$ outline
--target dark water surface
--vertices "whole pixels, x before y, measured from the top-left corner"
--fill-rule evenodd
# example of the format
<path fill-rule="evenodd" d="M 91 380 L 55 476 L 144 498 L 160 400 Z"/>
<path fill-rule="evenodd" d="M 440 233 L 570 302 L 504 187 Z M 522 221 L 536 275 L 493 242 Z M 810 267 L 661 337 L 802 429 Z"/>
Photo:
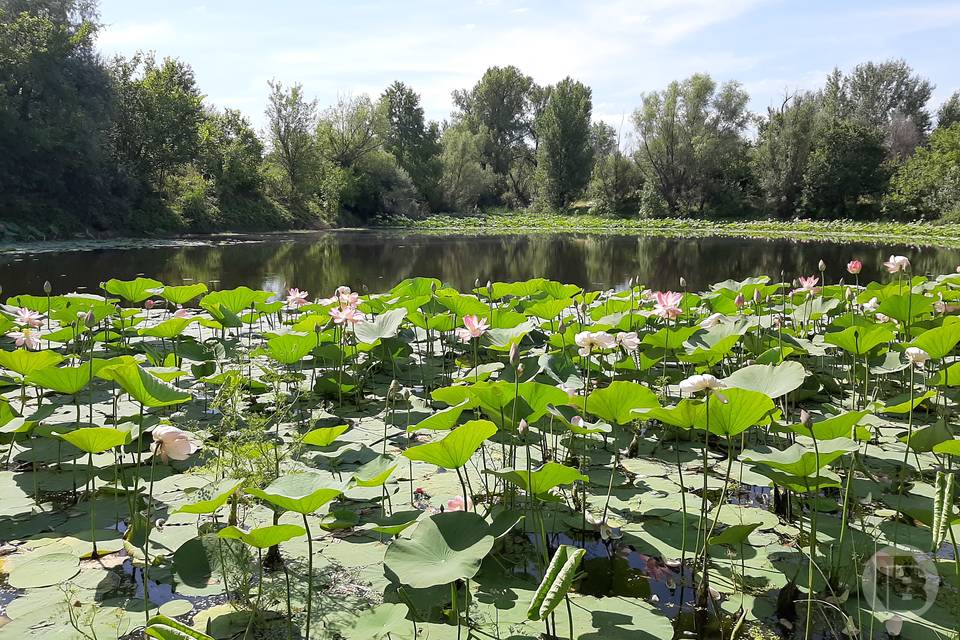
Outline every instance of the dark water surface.
<path fill-rule="evenodd" d="M 572 233 L 480 236 L 451 234 L 437 235 L 405 231 L 373 230 L 274 234 L 177 240 L 110 242 L 83 241 L 19 246 L 0 250 L 0 283 L 5 294 L 41 292 L 44 280 L 50 280 L 56 293 L 78 290 L 95 291 L 101 281 L 114 277 L 126 280 L 142 274 L 172 285 L 200 281 L 225 289 L 241 285 L 280 292 L 289 286 L 309 290 L 313 296 L 328 295 L 340 284 L 382 292 L 408 276 L 433 276 L 461 289 L 472 287 L 475 280 L 506 281 L 545 277 L 594 289 L 623 285 L 633 276 L 652 289 L 677 289 L 680 275 L 686 278 L 689 289 L 698 289 L 720 280 L 766 274 L 777 280 L 782 269 L 789 281 L 799 275 L 817 274 L 817 262 L 822 259 L 828 264 L 827 278 L 831 283 L 846 276 L 845 264 L 854 257 L 864 263 L 861 281 L 882 277 L 882 262 L 892 253 L 910 257 L 916 274 L 953 273 L 960 261 L 960 249 L 864 243 L 726 238 L 668 238 L 641 236 L 576 234 Z"/>

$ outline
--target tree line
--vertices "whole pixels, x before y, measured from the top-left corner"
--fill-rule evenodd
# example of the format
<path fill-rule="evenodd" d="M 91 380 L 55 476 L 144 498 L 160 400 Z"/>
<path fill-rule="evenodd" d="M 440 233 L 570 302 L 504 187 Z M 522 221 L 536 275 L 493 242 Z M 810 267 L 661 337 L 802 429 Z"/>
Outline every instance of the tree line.
<path fill-rule="evenodd" d="M 369 222 L 384 218 L 500 208 L 537 211 L 589 210 L 619 216 L 960 219 L 960 92 L 956 92 L 933 114 L 929 103 L 934 86 L 902 60 L 861 63 L 847 74 L 835 69 L 819 89 L 788 94 L 764 114 L 751 113 L 743 86 L 698 74 L 643 95 L 639 106 L 618 128 L 593 120 L 591 88 L 570 77 L 544 87 L 514 66 L 490 67 L 473 87 L 452 92 L 453 113 L 443 122 L 428 121 L 415 89 L 397 80 L 378 96 L 344 95 L 323 109 L 299 84 L 270 83 L 264 131 L 258 133 L 242 113 L 208 104 L 188 63 L 145 53 L 105 60 L 94 49 L 99 25 L 95 0 L 0 0 L 0 189 L 0 216 L 6 229 L 162 231 L 271 228 Z"/>

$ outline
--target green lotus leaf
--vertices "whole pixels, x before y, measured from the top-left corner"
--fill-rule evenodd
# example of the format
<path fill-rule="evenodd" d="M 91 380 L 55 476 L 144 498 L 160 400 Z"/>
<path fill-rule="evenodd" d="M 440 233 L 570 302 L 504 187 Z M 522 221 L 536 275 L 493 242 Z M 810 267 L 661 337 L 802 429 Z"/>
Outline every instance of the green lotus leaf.
<path fill-rule="evenodd" d="M 922 403 L 936 396 L 936 391 L 931 389 L 921 394 L 917 394 L 911 399 L 908 394 L 903 394 L 887 400 L 879 409 L 880 413 L 893 414 L 904 414 L 909 412 L 914 409 Z"/>
<path fill-rule="evenodd" d="M 292 472 L 279 477 L 263 489 L 249 488 L 246 492 L 282 509 L 303 514 L 313 513 L 326 504 L 340 496 L 343 492 L 343 486 L 331 486 L 325 476 L 316 473 L 306 472 Z"/>
<path fill-rule="evenodd" d="M 936 453 L 941 453 L 953 456 L 960 456 L 960 440 L 956 439 L 949 439 L 936 444 L 931 450 Z"/>
<path fill-rule="evenodd" d="M 359 467 L 354 473 L 353 476 L 357 486 L 364 487 L 373 487 L 382 486 L 389 478 L 398 465 L 398 461 L 393 457 L 386 455 L 380 455 Z"/>
<path fill-rule="evenodd" d="M 99 375 L 104 378 L 115 382 L 136 401 L 145 407 L 161 407 L 175 405 L 191 400 L 190 394 L 167 383 L 152 375 L 138 365 L 130 364 L 111 365 L 100 370 Z"/>
<path fill-rule="evenodd" d="M 729 437 L 735 436 L 757 424 L 776 408 L 769 395 L 756 391 L 734 388 L 722 390 L 722 398 L 716 394 L 709 402 L 697 405 L 695 426 L 700 429 L 708 429 L 712 433 Z M 709 417 L 707 409 L 709 403 Z"/>
<path fill-rule="evenodd" d="M 572 298 L 562 298 L 560 299 L 551 299 L 539 301 L 527 307 L 524 311 L 529 315 L 545 320 L 549 321 L 554 319 L 558 316 L 567 308 L 574 304 Z"/>
<path fill-rule="evenodd" d="M 144 632 L 146 636 L 160 640 L 214 640 L 212 636 L 184 624 L 165 615 L 155 615 L 148 620 Z"/>
<path fill-rule="evenodd" d="M 497 432 L 497 426 L 487 420 L 474 420 L 463 424 L 452 431 L 438 441 L 412 447 L 405 450 L 402 455 L 412 460 L 421 461 L 448 469 L 457 469 L 465 465 L 485 441 Z"/>
<path fill-rule="evenodd" d="M 805 444 L 798 442 L 783 450 L 779 450 L 767 448 L 763 450 L 745 450 L 741 456 L 742 461 L 758 463 L 794 476 L 800 478 L 809 478 L 816 475 L 817 471 L 846 454 L 857 450 L 859 445 L 851 439 L 842 437 L 818 443 L 815 451 L 813 444 Z"/>
<path fill-rule="evenodd" d="M 932 313 L 933 309 L 933 300 L 926 296 L 918 294 L 898 295 L 900 294 L 885 298 L 881 303 L 877 311 L 885 315 L 895 319 L 902 323 L 906 323 L 919 316 Z"/>
<path fill-rule="evenodd" d="M 824 335 L 824 342 L 834 345 L 849 353 L 862 356 L 868 353 L 875 348 L 894 339 L 894 331 L 887 325 L 872 324 L 851 326 L 839 332 L 829 332 Z"/>
<path fill-rule="evenodd" d="M 235 289 L 215 291 L 206 294 L 200 301 L 200 306 L 210 312 L 214 317 L 223 316 L 224 310 L 233 317 L 252 306 L 258 302 L 266 302 L 274 295 L 266 291 L 256 291 L 244 286 L 240 286 Z"/>
<path fill-rule="evenodd" d="M 473 578 L 479 570 L 483 560 L 491 550 L 495 540 L 485 520 L 480 516 L 471 512 L 459 511 L 438 514 L 422 519 L 409 538 L 396 539 L 389 545 L 384 556 L 384 567 L 403 585 L 418 589 L 449 584 L 456 581 Z"/>
<path fill-rule="evenodd" d="M 0 351 L 0 367 L 19 374 L 25 377 L 36 371 L 56 366 L 65 359 L 57 352 L 50 350 L 29 351 L 25 349 L 17 349 L 13 351 Z"/>
<path fill-rule="evenodd" d="M 238 539 L 251 546 L 261 549 L 265 549 L 296 537 L 305 535 L 306 531 L 303 527 L 291 524 L 280 524 L 264 526 L 245 531 L 235 526 L 228 526 L 218 531 L 217 535 L 222 538 L 231 539 Z"/>
<path fill-rule="evenodd" d="M 360 527 L 361 530 L 370 531 L 387 535 L 397 535 L 415 523 L 420 517 L 424 515 L 424 512 L 418 509 L 395 512 L 388 516 L 383 516 L 373 515 L 365 524 Z"/>
<path fill-rule="evenodd" d="M 952 430 L 941 419 L 935 423 L 915 430 L 909 438 L 909 445 L 912 450 L 920 453 L 929 452 L 935 449 L 936 446 L 944 442 L 952 441 L 953 435 Z M 907 443 L 909 437 L 906 435 L 899 437 L 900 442 Z"/>
<path fill-rule="evenodd" d="M 819 441 L 829 440 L 841 437 L 850 438 L 855 436 L 859 439 L 869 439 L 869 432 L 864 433 L 854 429 L 869 412 L 864 410 L 848 412 L 822 420 L 814 422 L 808 427 L 802 424 L 791 426 L 790 430 L 796 433 L 810 437 L 815 437 Z M 864 434 L 867 438 L 861 438 Z"/>
<path fill-rule="evenodd" d="M 584 549 L 562 544 L 557 549 L 553 556 L 540 584 L 534 594 L 527 611 L 527 618 L 531 620 L 544 620 L 563 600 L 567 596 L 578 568 L 586 552 Z"/>
<path fill-rule="evenodd" d="M 599 421 L 595 422 L 589 422 L 585 420 L 578 420 L 578 417 L 582 419 L 581 410 L 575 407 L 566 405 L 555 406 L 551 405 L 548 408 L 551 414 L 560 419 L 565 427 L 574 433 L 580 435 L 585 435 L 601 433 L 611 433 L 613 429 L 609 423 Z"/>
<path fill-rule="evenodd" d="M 379 340 L 396 336 L 401 325 L 407 314 L 406 308 L 396 308 L 385 312 L 377 316 L 371 321 L 357 324 L 354 329 L 354 334 L 359 342 L 367 344 L 372 344 Z"/>
<path fill-rule="evenodd" d="M 138 334 L 142 336 L 154 337 L 164 339 L 172 339 L 178 336 L 191 324 L 199 320 L 195 317 L 187 318 L 177 317 L 173 317 L 151 327 L 139 330 Z"/>
<path fill-rule="evenodd" d="M 729 387 L 762 392 L 774 400 L 800 387 L 806 375 L 803 365 L 793 360 L 776 365 L 769 365 L 755 364 L 739 369 L 722 381 Z"/>
<path fill-rule="evenodd" d="M 114 295 L 119 296 L 128 302 L 137 303 L 143 302 L 153 295 L 159 289 L 163 288 L 164 285 L 159 281 L 149 278 L 139 277 L 130 281 L 124 281 L 116 279 L 112 279 L 107 281 L 104 286 L 106 291 Z"/>
<path fill-rule="evenodd" d="M 927 330 L 912 341 L 911 345 L 923 349 L 932 359 L 941 359 L 949 355 L 960 341 L 960 322 L 953 322 L 939 327 Z"/>
<path fill-rule="evenodd" d="M 203 283 L 196 283 L 191 285 L 171 286 L 164 286 L 159 295 L 164 299 L 175 305 L 185 305 L 190 301 L 208 291 L 207 285 Z"/>
<path fill-rule="evenodd" d="M 79 572 L 79 559 L 75 554 L 58 552 L 50 553 L 34 552 L 29 555 L 18 560 L 11 569 L 7 578 L 7 583 L 12 587 L 19 589 L 27 589 L 51 586 L 67 582 Z"/>
<path fill-rule="evenodd" d="M 82 364 L 74 367 L 69 366 L 63 367 L 49 367 L 33 371 L 26 379 L 29 383 L 43 388 L 70 395 L 74 395 L 87 386 L 93 377 L 90 364 Z"/>
<path fill-rule="evenodd" d="M 349 430 L 350 426 L 346 424 L 332 427 L 323 427 L 312 430 L 303 436 L 301 442 L 306 445 L 321 447 L 325 447 L 331 444 L 342 434 Z"/>
<path fill-rule="evenodd" d="M 361 613 L 353 620 L 351 625 L 335 623 L 331 626 L 339 631 L 339 636 L 345 638 L 354 638 L 368 640 L 383 640 L 401 636 L 403 631 L 409 629 L 411 623 L 406 620 L 407 606 L 402 604 L 390 603 L 382 603 Z"/>
<path fill-rule="evenodd" d="M 460 319 L 469 315 L 475 315 L 481 317 L 485 317 L 489 316 L 490 309 L 488 305 L 473 296 L 462 294 L 452 290 L 437 293 L 435 299 Z"/>
<path fill-rule="evenodd" d="M 757 522 L 750 524 L 736 524 L 726 527 L 721 533 L 711 536 L 709 540 L 709 545 L 722 545 L 734 547 L 744 543 L 752 532 L 760 526 L 763 522 Z"/>
<path fill-rule="evenodd" d="M 100 453 L 128 443 L 130 439 L 130 432 L 108 427 L 82 427 L 69 432 L 54 434 L 81 450 L 88 453 Z"/>
<path fill-rule="evenodd" d="M 577 469 L 556 462 L 550 461 L 529 473 L 524 469 L 486 470 L 486 473 L 502 478 L 516 485 L 525 491 L 537 496 L 542 496 L 548 493 L 554 487 L 571 484 L 576 481 L 588 482 L 589 478 Z"/>
<path fill-rule="evenodd" d="M 643 408 L 635 410 L 638 418 L 646 420 L 656 420 L 672 426 L 684 429 L 691 429 L 696 423 L 697 415 L 701 402 L 687 398 L 682 400 L 672 407 L 657 407 L 650 409 Z"/>
<path fill-rule="evenodd" d="M 479 405 L 479 399 L 475 397 L 464 398 L 463 401 L 450 407 L 437 411 L 424 419 L 406 428 L 408 432 L 418 431 L 422 429 L 433 430 L 448 430 L 454 428 L 463 411 L 474 408 Z"/>
<path fill-rule="evenodd" d="M 633 409 L 644 408 L 655 408 L 661 406 L 655 394 L 647 387 L 638 383 L 625 381 L 614 381 L 609 386 L 592 391 L 589 395 L 587 401 L 587 411 L 591 414 L 611 423 L 626 425 L 639 417 L 633 413 Z"/>
<path fill-rule="evenodd" d="M 291 365 L 300 361 L 317 346 L 317 336 L 310 334 L 303 334 L 291 332 L 270 338 L 267 342 L 267 347 L 265 351 L 270 357 L 282 364 Z"/>
<path fill-rule="evenodd" d="M 200 499 L 195 499 L 191 502 L 178 508 L 176 512 L 199 514 L 211 514 L 224 505 L 235 492 L 244 484 L 245 480 L 233 478 L 224 478 L 200 489 L 195 493 L 200 494 Z"/>

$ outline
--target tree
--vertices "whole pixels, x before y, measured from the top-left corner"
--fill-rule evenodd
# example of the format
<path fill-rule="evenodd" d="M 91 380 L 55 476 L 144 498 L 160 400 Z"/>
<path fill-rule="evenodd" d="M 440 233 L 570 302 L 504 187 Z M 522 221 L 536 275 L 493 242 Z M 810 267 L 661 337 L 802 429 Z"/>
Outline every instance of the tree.
<path fill-rule="evenodd" d="M 880 133 L 866 125 L 851 120 L 833 119 L 821 130 L 811 154 L 804 175 L 803 205 L 817 216 L 827 217 L 835 215 L 855 216 L 864 209 L 870 210 L 884 190 L 887 178 L 883 167 L 885 155 L 883 140 Z"/>
<path fill-rule="evenodd" d="M 642 175 L 637 165 L 623 150 L 619 134 L 608 124 L 600 122 L 591 126 L 591 145 L 594 157 L 594 164 L 588 191 L 593 210 L 606 214 L 624 214 L 631 209 L 635 212 L 639 202 L 640 191 L 643 185 Z"/>
<path fill-rule="evenodd" d="M 198 158 L 200 146 L 200 126 L 204 120 L 202 96 L 197 88 L 192 68 L 187 64 L 173 58 L 165 58 L 159 66 L 153 56 L 137 54 L 129 60 L 118 57 L 114 60 L 113 70 L 119 98 L 115 118 L 113 140 L 120 161 L 144 175 L 162 190 L 171 171 Z"/>
<path fill-rule="evenodd" d="M 771 210 L 780 217 L 787 217 L 796 213 L 800 209 L 804 182 L 804 174 L 814 142 L 816 128 L 823 105 L 823 98 L 810 92 L 785 97 L 779 108 L 769 108 L 766 118 L 760 121 L 758 140 L 752 158 L 752 166 L 758 181 L 766 209 Z"/>
<path fill-rule="evenodd" d="M 727 82 L 718 89 L 709 75 L 697 74 L 681 82 L 672 82 L 664 91 L 645 94 L 633 118 L 639 142 L 638 158 L 647 180 L 656 190 L 671 213 L 727 209 L 742 196 L 743 160 L 746 156 L 747 143 L 742 134 L 750 117 L 746 108 L 748 97 L 736 82 Z"/>
<path fill-rule="evenodd" d="M 271 157 L 281 169 L 287 184 L 287 196 L 297 198 L 303 196 L 309 191 L 309 180 L 317 165 L 317 150 L 314 132 L 316 125 L 316 100 L 305 100 L 301 85 L 297 84 L 285 89 L 280 82 L 271 81 L 268 105 L 266 110 L 269 148 Z"/>
<path fill-rule="evenodd" d="M 593 149 L 591 145 L 591 127 L 592 99 L 591 90 L 583 84 L 568 77 L 556 84 L 550 92 L 547 103 L 537 120 L 535 128 L 539 142 L 535 180 L 538 198 L 544 206 L 554 209 L 566 207 L 582 193 L 588 182 L 593 161 Z"/>
<path fill-rule="evenodd" d="M 437 123 L 426 123 L 419 95 L 402 82 L 396 81 L 384 91 L 379 101 L 381 133 L 384 149 L 395 157 L 399 165 L 408 173 L 417 189 L 429 201 L 435 204 L 439 201 L 438 185 L 441 173 L 439 130 Z"/>
<path fill-rule="evenodd" d="M 441 160 L 442 166 L 442 177 L 441 182 L 445 204 L 456 211 L 467 211 L 473 208 L 492 190 L 495 178 L 489 168 L 484 167 L 482 160 L 483 141 L 481 135 L 473 133 L 462 123 L 445 128 L 441 138 L 442 150 Z"/>
<path fill-rule="evenodd" d="M 249 122 L 238 110 L 226 109 L 222 113 L 214 112 L 208 114 L 201 128 L 202 159 L 205 173 L 214 179 L 221 194 L 231 195 L 255 193 L 262 185 L 260 166 L 263 160 L 264 146 L 251 127 Z"/>
<path fill-rule="evenodd" d="M 955 123 L 947 127 L 939 126 L 930 137 L 928 146 L 918 148 L 915 154 L 899 167 L 890 184 L 890 193 L 886 199 L 887 209 L 911 218 L 935 218 L 945 216 L 955 222 L 960 216 L 960 123 Z"/>
<path fill-rule="evenodd" d="M 471 132 L 481 136 L 483 165 L 490 167 L 497 180 L 499 192 L 511 191 L 519 198 L 526 199 L 526 188 L 522 181 L 523 169 L 519 164 L 531 163 L 533 155 L 527 141 L 532 129 L 534 99 L 538 97 L 541 104 L 543 95 L 533 91 L 535 86 L 531 78 L 513 66 L 488 68 L 478 83 L 468 91 L 462 90 L 453 92 L 453 102 L 459 110 L 457 118 L 465 123 Z"/>
<path fill-rule="evenodd" d="M 948 100 L 942 104 L 937 113 L 937 128 L 947 128 L 960 121 L 960 91 L 955 91 Z"/>
<path fill-rule="evenodd" d="M 25 222 L 39 213 L 41 222 L 105 226 L 112 224 L 114 205 L 110 191 L 112 172 L 109 160 L 108 132 L 113 98 L 109 79 L 93 50 L 97 24 L 77 16 L 74 3 L 62 2 L 59 12 L 47 11 L 44 4 L 3 1 L 0 5 L 0 149 L 0 212 Z"/>
<path fill-rule="evenodd" d="M 355 96 L 346 95 L 338 97 L 337 103 L 324 111 L 317 129 L 318 141 L 322 155 L 328 160 L 344 168 L 351 168 L 367 154 L 379 148 L 380 142 L 378 132 L 377 113 L 369 97 L 365 95 Z"/>

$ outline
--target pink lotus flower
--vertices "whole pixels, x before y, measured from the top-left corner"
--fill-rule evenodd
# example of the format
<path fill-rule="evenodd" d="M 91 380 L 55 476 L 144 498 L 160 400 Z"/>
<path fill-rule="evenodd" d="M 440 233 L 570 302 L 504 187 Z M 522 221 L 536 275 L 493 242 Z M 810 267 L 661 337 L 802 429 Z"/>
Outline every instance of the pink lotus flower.
<path fill-rule="evenodd" d="M 343 286 L 337 289 L 337 298 L 341 307 L 343 308 L 350 307 L 356 307 L 359 303 L 359 296 L 356 292 L 352 292 L 349 287 Z"/>
<path fill-rule="evenodd" d="M 178 304 L 177 307 L 177 311 L 173 315 L 173 317 L 178 318 L 182 318 L 187 319 L 193 317 L 189 310 L 184 308 Z"/>
<path fill-rule="evenodd" d="M 682 294 L 669 291 L 667 292 L 657 292 L 654 294 L 655 304 L 653 311 L 655 315 L 665 319 L 674 319 L 678 317 L 682 314 L 682 310 L 679 306 L 683 298 Z"/>
<path fill-rule="evenodd" d="M 151 310 L 155 307 L 156 303 L 156 301 L 152 299 L 147 299 L 144 303 L 144 308 L 147 310 Z"/>
<path fill-rule="evenodd" d="M 300 307 L 308 303 L 309 292 L 305 290 L 303 291 L 296 288 L 289 288 L 286 300 L 287 307 Z"/>
<path fill-rule="evenodd" d="M 34 328 L 25 327 L 19 330 L 7 333 L 7 337 L 14 339 L 16 347 L 24 347 L 28 350 L 36 350 L 40 348 L 40 332 Z"/>
<path fill-rule="evenodd" d="M 329 314 L 333 319 L 335 324 L 342 325 L 355 325 L 365 320 L 365 315 L 354 307 L 348 307 L 343 309 L 339 309 L 335 308 L 330 310 Z"/>
<path fill-rule="evenodd" d="M 735 305 L 738 309 L 742 309 L 746 303 L 745 298 L 742 292 L 737 294 L 734 300 Z"/>
<path fill-rule="evenodd" d="M 794 292 L 801 292 L 814 293 L 819 290 L 816 285 L 819 283 L 819 278 L 815 276 L 810 276 L 806 277 L 799 277 L 798 279 L 801 286 Z"/>
<path fill-rule="evenodd" d="M 458 339 L 464 343 L 468 343 L 472 339 L 481 337 L 489 328 L 486 319 L 482 319 L 475 315 L 463 316 L 464 327 L 456 329 L 455 333 Z"/>
<path fill-rule="evenodd" d="M 472 510 L 473 507 L 472 502 L 469 497 L 465 503 L 463 496 L 457 496 L 447 501 L 446 506 L 446 511 L 463 511 Z"/>
<path fill-rule="evenodd" d="M 849 274 L 855 275 L 859 274 L 862 269 L 862 265 L 861 261 L 857 260 L 853 260 L 847 263 L 847 270 Z"/>
<path fill-rule="evenodd" d="M 154 428 L 153 432 L 153 439 L 156 449 L 164 463 L 174 460 L 182 461 L 187 459 L 199 449 L 199 445 L 195 443 L 187 432 L 175 427 L 167 425 L 161 425 Z"/>
<path fill-rule="evenodd" d="M 30 309 L 20 307 L 16 310 L 14 319 L 18 325 L 36 328 L 41 327 L 43 315 Z"/>
<path fill-rule="evenodd" d="M 908 258 L 904 256 L 891 255 L 888 261 L 884 262 L 883 265 L 890 274 L 894 273 L 907 271 L 910 267 L 910 263 Z"/>
<path fill-rule="evenodd" d="M 616 340 L 614 336 L 602 331 L 594 332 L 584 331 L 575 334 L 575 342 L 580 348 L 577 352 L 582 356 L 588 356 L 593 349 L 610 349 L 616 344 Z"/>

